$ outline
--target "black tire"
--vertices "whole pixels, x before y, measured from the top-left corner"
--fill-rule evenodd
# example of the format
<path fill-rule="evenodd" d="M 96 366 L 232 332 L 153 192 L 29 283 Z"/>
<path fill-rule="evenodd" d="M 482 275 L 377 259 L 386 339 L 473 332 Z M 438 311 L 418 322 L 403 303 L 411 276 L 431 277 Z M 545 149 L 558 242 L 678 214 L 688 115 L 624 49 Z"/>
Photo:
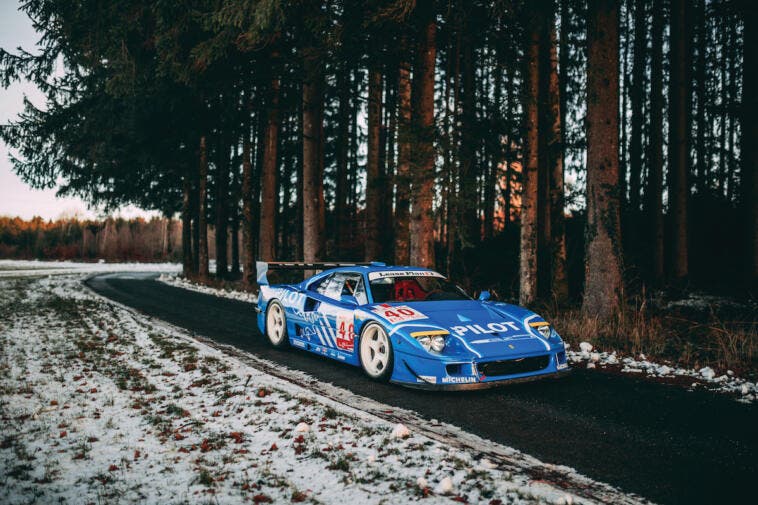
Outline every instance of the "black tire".
<path fill-rule="evenodd" d="M 358 353 L 361 366 L 365 374 L 370 378 L 378 382 L 388 382 L 391 378 L 394 367 L 394 353 L 391 340 L 387 331 L 379 324 L 375 322 L 370 322 L 363 327 L 358 345 L 359 346 Z M 377 354 L 377 350 L 381 351 L 378 353 L 386 358 L 382 363 L 381 368 L 378 368 L 376 359 L 373 359 Z M 384 340 L 380 337 L 376 337 L 382 334 L 384 335 Z M 374 346 L 371 346 L 370 342 L 374 342 Z M 383 353 L 380 349 L 384 349 Z"/>
<path fill-rule="evenodd" d="M 266 315 L 264 328 L 266 338 L 273 347 L 283 349 L 290 346 L 287 331 L 286 317 L 283 305 L 276 300 L 272 300 L 268 304 L 266 311 Z M 282 328 L 280 333 L 275 330 L 278 328 Z"/>

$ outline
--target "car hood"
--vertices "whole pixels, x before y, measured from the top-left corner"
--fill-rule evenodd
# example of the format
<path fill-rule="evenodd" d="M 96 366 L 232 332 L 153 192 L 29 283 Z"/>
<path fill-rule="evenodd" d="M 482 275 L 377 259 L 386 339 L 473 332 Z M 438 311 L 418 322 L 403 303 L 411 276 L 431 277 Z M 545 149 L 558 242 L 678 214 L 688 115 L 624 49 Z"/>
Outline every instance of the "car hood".
<path fill-rule="evenodd" d="M 387 321 L 393 330 L 409 333 L 440 328 L 450 332 L 449 346 L 451 352 L 472 353 L 480 358 L 544 352 L 551 349 L 550 343 L 529 326 L 530 323 L 543 322 L 542 318 L 524 308 L 507 304 L 469 300 L 450 301 L 400 302 L 373 305 L 367 309 Z"/>

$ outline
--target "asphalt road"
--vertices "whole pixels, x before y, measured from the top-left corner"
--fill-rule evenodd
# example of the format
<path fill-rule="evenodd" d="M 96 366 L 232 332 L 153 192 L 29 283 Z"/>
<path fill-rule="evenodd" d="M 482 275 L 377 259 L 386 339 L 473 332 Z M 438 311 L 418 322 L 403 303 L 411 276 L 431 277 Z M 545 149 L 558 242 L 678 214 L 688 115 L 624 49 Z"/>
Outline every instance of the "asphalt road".
<path fill-rule="evenodd" d="M 270 348 L 257 329 L 251 304 L 174 288 L 155 280 L 156 275 L 112 274 L 90 278 L 88 285 L 101 294 L 143 312 L 222 343 L 234 345 L 240 349 L 390 405 L 415 411 L 424 416 L 444 421 L 491 440 L 510 446 L 550 463 L 572 466 L 583 474 L 660 503 L 755 503 L 758 468 L 758 406 L 741 404 L 727 397 L 706 392 L 693 392 L 636 378 L 581 370 L 559 380 L 521 384 L 475 392 L 427 392 L 371 382 L 356 368 L 297 350 L 281 351 Z"/>

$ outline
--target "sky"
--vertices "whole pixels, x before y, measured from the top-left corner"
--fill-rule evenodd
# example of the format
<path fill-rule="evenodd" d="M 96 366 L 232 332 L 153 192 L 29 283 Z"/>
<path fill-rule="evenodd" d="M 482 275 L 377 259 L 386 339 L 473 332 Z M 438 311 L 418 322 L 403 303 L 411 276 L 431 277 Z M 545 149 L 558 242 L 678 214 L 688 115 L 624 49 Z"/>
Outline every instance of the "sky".
<path fill-rule="evenodd" d="M 56 189 L 42 190 L 34 190 L 27 186 L 13 171 L 12 163 L 9 158 L 9 147 L 0 139 L 0 216 L 17 216 L 27 219 L 37 216 L 47 219 L 77 216 L 84 218 L 93 218 L 102 217 L 102 213 L 97 209 L 91 209 L 85 202 L 78 198 L 56 198 Z M 17 46 L 33 53 L 39 37 L 25 13 L 18 11 L 19 3 L 14 0 L 1 0 L 0 5 L 0 47 L 10 52 L 16 52 Z M 6 89 L 0 88 L 0 125 L 14 119 L 22 111 L 24 95 L 37 106 L 44 105 L 44 97 L 34 85 L 28 82 L 15 83 Z M 154 214 L 130 206 L 118 210 L 115 214 L 127 218 L 140 216 L 148 217 Z"/>

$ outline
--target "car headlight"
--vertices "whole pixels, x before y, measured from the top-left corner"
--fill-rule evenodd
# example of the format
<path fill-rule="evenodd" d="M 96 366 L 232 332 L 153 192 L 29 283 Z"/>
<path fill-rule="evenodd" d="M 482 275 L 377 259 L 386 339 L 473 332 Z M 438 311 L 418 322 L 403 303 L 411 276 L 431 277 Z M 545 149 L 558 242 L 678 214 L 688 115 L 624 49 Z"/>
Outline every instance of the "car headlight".
<path fill-rule="evenodd" d="M 531 327 L 536 329 L 545 339 L 549 339 L 552 334 L 552 329 L 550 324 L 544 321 L 539 322 L 535 322 L 529 323 Z"/>
<path fill-rule="evenodd" d="M 440 335 L 432 337 L 431 345 L 431 349 L 436 352 L 440 352 L 444 349 L 445 345 L 445 337 Z"/>
<path fill-rule="evenodd" d="M 419 342 L 425 350 L 438 353 L 444 350 L 446 343 L 446 337 L 450 333 L 445 330 L 432 330 L 430 331 L 421 331 L 413 332 L 409 334 Z"/>

